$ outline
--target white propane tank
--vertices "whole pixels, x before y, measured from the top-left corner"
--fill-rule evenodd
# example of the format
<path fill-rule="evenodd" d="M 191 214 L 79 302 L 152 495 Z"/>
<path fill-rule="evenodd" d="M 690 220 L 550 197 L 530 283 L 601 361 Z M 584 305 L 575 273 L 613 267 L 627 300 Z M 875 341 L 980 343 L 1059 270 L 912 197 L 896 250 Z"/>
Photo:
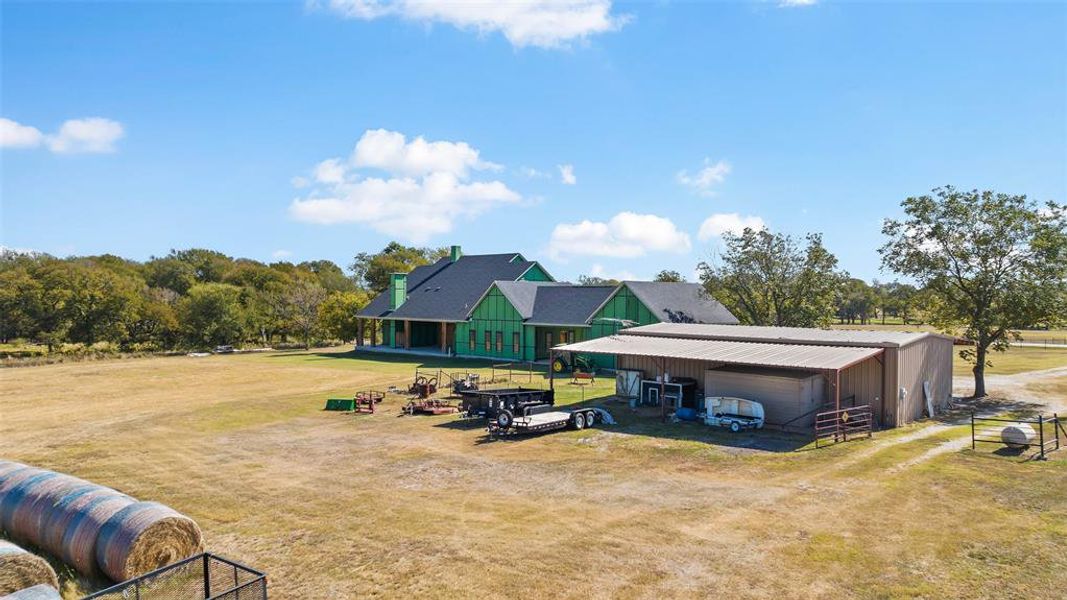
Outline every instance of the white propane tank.
<path fill-rule="evenodd" d="M 1021 423 L 1016 423 L 1004 427 L 1001 432 L 1001 439 L 1004 444 L 1011 448 L 1023 448 L 1030 444 L 1033 444 L 1037 437 L 1037 433 L 1029 424 Z"/>

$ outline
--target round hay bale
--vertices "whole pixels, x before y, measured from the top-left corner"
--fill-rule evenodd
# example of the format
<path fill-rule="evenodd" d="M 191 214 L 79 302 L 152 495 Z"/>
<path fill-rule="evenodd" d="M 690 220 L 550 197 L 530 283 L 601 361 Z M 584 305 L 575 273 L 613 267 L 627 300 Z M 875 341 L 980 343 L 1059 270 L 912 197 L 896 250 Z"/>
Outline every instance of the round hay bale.
<path fill-rule="evenodd" d="M 41 516 L 44 506 L 52 503 L 53 494 L 69 484 L 69 477 L 53 472 L 47 472 L 24 480 L 12 488 L 6 497 L 9 512 L 5 510 L 5 516 L 8 523 L 5 528 L 12 539 L 35 544 L 41 544 L 37 538 Z"/>
<path fill-rule="evenodd" d="M 11 471 L 0 486 L 0 528 L 8 532 L 12 532 L 14 513 L 21 504 L 26 490 L 27 481 L 31 485 L 35 482 L 47 477 L 48 471 L 31 467 Z"/>
<path fill-rule="evenodd" d="M 96 561 L 101 570 L 115 581 L 123 581 L 189 557 L 203 550 L 202 532 L 194 521 L 166 506 L 153 502 L 138 502 L 127 506 L 113 515 L 101 529 L 96 549 Z"/>
<path fill-rule="evenodd" d="M 1021 423 L 1017 423 L 1004 427 L 1001 432 L 1001 441 L 1011 448 L 1024 448 L 1034 443 L 1037 437 L 1037 433 L 1029 424 Z"/>
<path fill-rule="evenodd" d="M 41 584 L 57 589 L 59 585 L 56 573 L 46 560 L 10 542 L 0 540 L 0 597 L 20 590 Z"/>
<path fill-rule="evenodd" d="M 40 584 L 17 591 L 9 595 L 3 596 L 3 600 L 63 600 L 57 589 L 45 584 Z"/>
<path fill-rule="evenodd" d="M 79 572 L 88 575 L 94 575 L 98 573 L 95 555 L 95 549 L 100 530 L 109 519 L 124 508 L 134 503 L 134 499 L 106 488 L 102 488 L 76 510 L 72 510 L 72 515 L 63 533 L 59 555 L 64 562 Z"/>
<path fill-rule="evenodd" d="M 49 507 L 44 514 L 38 536 L 40 547 L 58 557 L 62 555 L 64 533 L 72 521 L 88 503 L 92 498 L 112 494 L 111 490 L 85 482 L 81 485 L 70 489 Z"/>

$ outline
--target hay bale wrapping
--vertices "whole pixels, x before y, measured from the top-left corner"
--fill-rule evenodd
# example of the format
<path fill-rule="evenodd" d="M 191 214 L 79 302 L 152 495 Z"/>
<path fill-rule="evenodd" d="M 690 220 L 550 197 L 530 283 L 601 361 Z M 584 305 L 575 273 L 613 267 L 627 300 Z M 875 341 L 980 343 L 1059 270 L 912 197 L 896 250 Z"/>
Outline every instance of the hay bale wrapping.
<path fill-rule="evenodd" d="M 203 550 L 202 533 L 193 520 L 161 504 L 153 502 L 137 502 L 118 511 L 101 529 L 96 547 L 96 561 L 104 573 L 116 581 L 121 581 L 178 561 Z"/>
<path fill-rule="evenodd" d="M 59 587 L 57 575 L 46 560 L 8 541 L 0 540 L 0 596 L 4 596 L 38 585 L 50 586 L 55 589 Z"/>
<path fill-rule="evenodd" d="M 74 477 L 7 461 L 0 460 L 0 526 L 14 538 L 44 549 L 81 573 L 92 576 L 102 573 L 116 581 L 122 581 L 188 557 L 203 550 L 202 532 L 193 520 L 163 505 L 152 502 L 140 502 L 115 490 Z"/>
<path fill-rule="evenodd" d="M 0 597 L 0 600 L 62 600 L 60 593 L 54 588 L 48 585 L 40 584 L 17 591 L 11 594 Z"/>

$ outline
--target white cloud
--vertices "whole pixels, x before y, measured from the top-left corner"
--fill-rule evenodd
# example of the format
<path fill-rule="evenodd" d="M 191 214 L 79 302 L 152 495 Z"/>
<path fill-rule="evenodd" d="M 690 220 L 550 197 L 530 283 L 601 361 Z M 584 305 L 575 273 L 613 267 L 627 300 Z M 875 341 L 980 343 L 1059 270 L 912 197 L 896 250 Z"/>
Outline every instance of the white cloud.
<path fill-rule="evenodd" d="M 278 260 L 282 260 L 291 257 L 293 253 L 290 250 L 279 249 L 274 251 L 271 255 L 274 259 Z"/>
<path fill-rule="evenodd" d="M 319 224 L 355 223 L 368 225 L 377 231 L 415 243 L 424 243 L 436 235 L 450 232 L 456 219 L 474 217 L 500 205 L 518 203 L 523 197 L 498 180 L 471 180 L 471 171 L 500 169 L 497 165 L 482 160 L 477 150 L 463 142 L 428 142 L 420 137 L 408 142 L 403 134 L 384 130 L 364 132 L 348 160 L 329 159 L 314 167 L 315 184 L 304 197 L 295 199 L 290 206 L 290 215 L 297 220 Z M 385 177 L 371 176 L 366 173 L 367 167 L 387 172 Z"/>
<path fill-rule="evenodd" d="M 766 222 L 759 216 L 742 216 L 736 213 L 721 213 L 712 215 L 703 221 L 698 232 L 698 239 L 705 241 L 719 237 L 728 232 L 735 235 L 741 234 L 746 227 L 756 230 L 764 228 Z"/>
<path fill-rule="evenodd" d="M 61 126 L 57 134 L 46 136 L 46 142 L 50 150 L 56 153 L 109 153 L 115 150 L 115 144 L 124 134 L 123 126 L 119 123 L 109 119 L 97 117 L 67 120 Z"/>
<path fill-rule="evenodd" d="M 5 118 L 0 118 L 0 147 L 9 148 L 31 148 L 40 145 L 44 137 L 42 133 L 37 129 L 33 127 L 20 124 L 12 120 Z"/>
<path fill-rule="evenodd" d="M 585 39 L 592 35 L 618 30 L 631 18 L 627 15 L 612 14 L 612 0 L 542 0 L 473 2 L 463 1 L 430 2 L 423 0 L 325 0 L 329 9 L 346 18 L 370 20 L 391 16 L 428 24 L 444 23 L 466 30 L 475 30 L 481 35 L 500 31 L 514 47 L 536 46 L 548 48 L 565 47 L 573 41 Z"/>
<path fill-rule="evenodd" d="M 586 220 L 573 224 L 562 223 L 555 227 L 550 238 L 548 252 L 555 260 L 564 260 L 569 255 L 582 255 L 620 257 L 626 258 L 642 256 L 649 252 L 665 252 L 684 253 L 690 250 L 691 244 L 689 236 L 677 228 L 669 219 L 654 215 L 623 212 L 616 215 L 606 223 Z"/>
<path fill-rule="evenodd" d="M 351 159 L 353 166 L 377 168 L 394 174 L 416 176 L 432 173 L 449 173 L 461 178 L 466 178 L 470 170 L 500 170 L 501 166 L 480 159 L 478 151 L 464 142 L 452 142 L 444 141 L 428 142 L 421 136 L 408 142 L 402 133 L 379 129 L 366 131 L 357 143 Z"/>
<path fill-rule="evenodd" d="M 538 179 L 551 177 L 550 173 L 536 169 L 536 168 L 526 166 L 522 166 L 517 169 L 518 174 L 528 179 Z"/>
<path fill-rule="evenodd" d="M 557 165 L 560 173 L 561 182 L 566 185 L 576 185 L 576 178 L 574 174 L 574 167 L 570 164 Z"/>
<path fill-rule="evenodd" d="M 313 174 L 314 180 L 320 183 L 332 184 L 344 182 L 345 168 L 340 159 L 332 158 L 320 162 L 313 170 Z"/>
<path fill-rule="evenodd" d="M 293 187 L 297 189 L 301 189 L 306 187 L 311 184 L 307 177 L 301 176 L 295 176 L 291 178 L 290 182 Z"/>
<path fill-rule="evenodd" d="M 639 279 L 635 274 L 627 270 L 614 271 L 610 272 L 602 265 L 598 263 L 594 263 L 591 267 L 589 275 L 605 279 L 613 279 L 619 281 L 631 281 Z"/>
<path fill-rule="evenodd" d="M 709 158 L 705 158 L 703 167 L 694 174 L 689 174 L 687 170 L 683 170 L 677 173 L 676 179 L 679 183 L 688 187 L 701 195 L 710 196 L 714 194 L 712 187 L 723 182 L 732 169 L 731 164 L 721 160 L 713 164 Z"/>
<path fill-rule="evenodd" d="M 787 8 L 811 6 L 816 4 L 818 0 L 780 0 L 778 4 L 779 7 Z"/>

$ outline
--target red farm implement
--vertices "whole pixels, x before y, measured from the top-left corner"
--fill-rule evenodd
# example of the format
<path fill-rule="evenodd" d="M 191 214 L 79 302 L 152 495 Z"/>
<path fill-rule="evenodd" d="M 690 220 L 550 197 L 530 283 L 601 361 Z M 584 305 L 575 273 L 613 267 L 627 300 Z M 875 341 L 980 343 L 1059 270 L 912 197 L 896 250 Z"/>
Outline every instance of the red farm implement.
<path fill-rule="evenodd" d="M 420 414 L 427 415 L 433 415 L 452 414 L 458 412 L 459 407 L 447 400 L 433 399 L 428 398 L 426 399 L 417 399 L 409 401 L 402 410 L 405 414 L 412 415 Z"/>

